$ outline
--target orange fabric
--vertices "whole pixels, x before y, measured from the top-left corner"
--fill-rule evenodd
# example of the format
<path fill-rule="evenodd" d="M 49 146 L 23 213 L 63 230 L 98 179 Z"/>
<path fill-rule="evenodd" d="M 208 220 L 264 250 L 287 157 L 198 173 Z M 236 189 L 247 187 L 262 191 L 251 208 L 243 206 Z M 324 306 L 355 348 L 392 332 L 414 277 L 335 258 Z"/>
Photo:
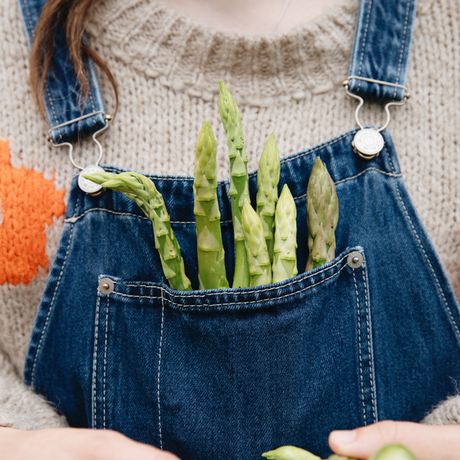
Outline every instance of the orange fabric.
<path fill-rule="evenodd" d="M 0 215 L 0 285 L 8 282 L 16 286 L 19 281 L 27 285 L 38 272 L 38 264 L 45 269 L 47 264 L 47 256 L 45 252 L 46 237 L 45 230 L 45 224 L 51 225 L 53 215 L 59 218 L 65 211 L 65 205 L 63 201 L 65 190 L 57 192 L 52 181 L 44 179 L 42 175 L 33 170 L 27 170 L 23 167 L 15 170 L 10 164 L 10 154 L 8 141 L 0 141 Z"/>

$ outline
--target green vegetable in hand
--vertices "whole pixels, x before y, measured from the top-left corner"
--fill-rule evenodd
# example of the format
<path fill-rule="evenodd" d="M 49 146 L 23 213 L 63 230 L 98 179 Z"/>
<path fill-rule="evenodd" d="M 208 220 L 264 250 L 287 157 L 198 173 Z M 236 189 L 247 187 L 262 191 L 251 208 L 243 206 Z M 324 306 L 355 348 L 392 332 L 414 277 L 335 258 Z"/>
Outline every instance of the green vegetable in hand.
<path fill-rule="evenodd" d="M 220 86 L 219 101 L 219 110 L 221 118 L 227 137 L 228 152 L 230 160 L 230 187 L 229 194 L 231 198 L 232 213 L 235 247 L 235 267 L 233 283 L 233 288 L 245 287 L 249 287 L 249 274 L 248 257 L 245 246 L 242 225 L 241 214 L 244 202 L 250 200 L 249 195 L 247 165 L 248 159 L 246 155 L 244 137 L 241 124 L 240 113 L 235 101 L 223 82 L 219 82 Z"/>
<path fill-rule="evenodd" d="M 84 177 L 107 188 L 120 192 L 135 202 L 143 211 L 152 222 L 154 231 L 155 245 L 159 253 L 164 274 L 173 289 L 183 291 L 187 291 L 191 290 L 191 284 L 185 273 L 184 263 L 182 258 L 179 244 L 170 225 L 170 217 L 167 211 L 162 195 L 158 191 L 152 181 L 141 174 L 133 172 L 119 173 L 121 174 L 105 173 L 95 173 Z"/>
<path fill-rule="evenodd" d="M 217 167 L 216 163 L 217 145 L 209 121 L 206 121 L 200 131 L 196 143 L 195 168 L 194 191 L 194 211 L 196 218 L 197 248 L 200 289 L 215 289 L 228 288 L 229 286 L 226 276 L 225 265 L 225 253 L 223 248 L 220 221 L 220 214 L 217 196 Z"/>
<path fill-rule="evenodd" d="M 275 232 L 273 272 L 273 282 L 279 282 L 294 277 L 298 274 L 296 257 L 297 239 L 296 241 L 297 231 L 296 218 L 297 214 L 295 202 L 287 185 L 285 184 L 276 207 L 275 222 Z"/>
<path fill-rule="evenodd" d="M 398 444 L 389 444 L 378 451 L 376 455 L 371 460 L 416 460 L 416 459 L 412 452 L 402 445 Z"/>
<path fill-rule="evenodd" d="M 262 456 L 270 460 L 321 460 L 320 457 L 316 456 L 309 452 L 300 448 L 292 446 L 283 446 L 278 449 L 263 453 Z"/>
<path fill-rule="evenodd" d="M 307 209 L 308 237 L 309 257 L 307 262 L 306 271 L 316 268 L 334 259 L 336 246 L 335 233 L 339 216 L 339 209 L 337 196 L 334 183 L 330 176 L 324 163 L 318 157 L 315 162 L 311 173 L 307 189 Z"/>
<path fill-rule="evenodd" d="M 264 148 L 259 162 L 259 166 L 257 176 L 258 189 L 257 198 L 257 211 L 261 218 L 264 229 L 264 233 L 271 263 L 273 261 L 274 230 L 275 222 L 275 209 L 278 198 L 278 186 L 280 175 L 280 158 L 278 149 L 276 143 L 274 134 L 272 132 Z"/>
<path fill-rule="evenodd" d="M 244 240 L 248 256 L 250 277 L 250 287 L 268 284 L 272 283 L 272 277 L 271 266 L 264 235 L 262 223 L 260 217 L 252 207 L 248 201 L 245 201 L 243 205 L 242 218 L 243 224 Z"/>

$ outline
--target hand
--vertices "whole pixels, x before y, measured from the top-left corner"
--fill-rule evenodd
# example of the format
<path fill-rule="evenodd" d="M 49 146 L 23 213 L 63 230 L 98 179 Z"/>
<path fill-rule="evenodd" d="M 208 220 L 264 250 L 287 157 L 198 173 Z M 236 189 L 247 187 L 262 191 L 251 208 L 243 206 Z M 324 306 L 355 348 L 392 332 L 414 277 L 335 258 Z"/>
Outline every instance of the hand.
<path fill-rule="evenodd" d="M 431 426 L 408 422 L 383 421 L 375 424 L 349 431 L 334 431 L 329 436 L 329 445 L 334 452 L 341 455 L 362 459 L 369 459 L 383 446 L 392 443 L 402 444 L 412 451 L 417 460 L 452 460 L 460 458 L 460 425 Z"/>
<path fill-rule="evenodd" d="M 10 428 L 0 428 L 0 450 L 2 460 L 133 460 L 179 460 L 176 456 L 142 443 L 136 442 L 117 432 L 108 430 L 100 430 L 65 428 L 46 429 L 31 431 L 23 431 Z"/>

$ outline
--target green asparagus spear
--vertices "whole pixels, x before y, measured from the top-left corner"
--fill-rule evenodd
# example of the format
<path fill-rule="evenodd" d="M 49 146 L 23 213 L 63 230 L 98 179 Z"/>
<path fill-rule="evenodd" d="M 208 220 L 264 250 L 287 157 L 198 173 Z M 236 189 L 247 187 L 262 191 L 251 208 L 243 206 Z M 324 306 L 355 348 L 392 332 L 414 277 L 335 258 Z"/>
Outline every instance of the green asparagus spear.
<path fill-rule="evenodd" d="M 339 216 L 339 205 L 334 183 L 330 176 L 324 163 L 318 157 L 314 163 L 307 188 L 307 208 L 308 238 L 309 256 L 306 267 L 306 271 L 316 268 L 334 259 L 336 246 L 335 233 Z"/>
<path fill-rule="evenodd" d="M 233 282 L 233 288 L 245 287 L 249 287 L 249 274 L 248 257 L 245 246 L 242 228 L 241 214 L 243 206 L 245 200 L 250 201 L 249 195 L 247 165 L 248 159 L 246 155 L 244 137 L 241 124 L 240 113 L 236 103 L 233 97 L 224 84 L 220 80 L 219 106 L 219 110 L 222 122 L 227 135 L 228 152 L 230 160 L 230 188 L 229 192 L 231 199 L 232 213 L 235 247 L 235 268 Z"/>
<path fill-rule="evenodd" d="M 262 454 L 262 456 L 270 460 L 321 460 L 319 457 L 303 449 L 297 447 L 291 446 L 282 446 L 275 450 L 269 451 Z"/>
<path fill-rule="evenodd" d="M 196 219 L 198 266 L 199 272 L 198 276 L 200 289 L 213 289 L 228 288 L 229 286 L 226 276 L 225 265 L 225 253 L 223 248 L 220 223 L 220 214 L 217 196 L 217 167 L 216 163 L 217 145 L 209 121 L 206 121 L 200 131 L 196 143 L 194 193 L 194 211 Z"/>
<path fill-rule="evenodd" d="M 162 195 L 158 191 L 152 181 L 141 174 L 133 172 L 119 173 L 121 174 L 105 173 L 95 173 L 84 177 L 107 188 L 120 192 L 135 202 L 143 211 L 152 222 L 154 231 L 155 245 L 159 253 L 164 274 L 173 289 L 183 291 L 187 291 L 191 290 L 191 284 L 185 273 L 184 263 L 182 258 L 179 244 L 170 225 L 170 217 L 167 211 Z"/>
<path fill-rule="evenodd" d="M 257 178 L 258 187 L 257 200 L 257 211 L 261 218 L 264 229 L 264 233 L 271 263 L 273 262 L 274 229 L 275 223 L 275 207 L 278 200 L 278 186 L 280 174 L 280 158 L 278 149 L 276 143 L 274 134 L 272 132 L 263 150 L 259 163 Z"/>
<path fill-rule="evenodd" d="M 262 223 L 260 218 L 247 200 L 243 203 L 242 219 L 244 236 L 244 240 L 248 256 L 250 277 L 250 287 L 268 284 L 271 284 L 272 278 L 271 266 L 263 231 Z"/>
<path fill-rule="evenodd" d="M 297 241 L 296 239 L 297 231 L 296 218 L 297 214 L 295 202 L 287 185 L 285 184 L 276 207 L 275 222 L 275 232 L 273 272 L 273 282 L 279 282 L 294 277 L 298 274 L 296 256 Z"/>

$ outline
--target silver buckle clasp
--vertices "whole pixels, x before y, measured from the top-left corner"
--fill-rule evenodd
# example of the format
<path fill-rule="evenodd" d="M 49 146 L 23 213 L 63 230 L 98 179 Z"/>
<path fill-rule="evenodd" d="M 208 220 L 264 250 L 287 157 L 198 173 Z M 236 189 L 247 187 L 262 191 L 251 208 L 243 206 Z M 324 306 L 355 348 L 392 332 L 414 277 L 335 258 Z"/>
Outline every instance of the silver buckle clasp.
<path fill-rule="evenodd" d="M 401 106 L 405 104 L 410 97 L 406 87 L 399 85 L 376 80 L 369 79 L 361 77 L 351 76 L 342 84 L 346 89 L 346 93 L 350 96 L 360 101 L 355 112 L 355 119 L 360 129 L 356 134 L 352 142 L 352 145 L 357 154 L 364 159 L 369 160 L 373 158 L 379 154 L 383 148 L 384 144 L 383 136 L 380 133 L 387 128 L 391 120 L 391 115 L 389 109 L 390 106 Z M 378 128 L 364 128 L 364 127 L 359 118 L 359 112 L 364 103 L 364 98 L 350 92 L 348 88 L 350 79 L 354 79 L 358 79 L 372 83 L 376 83 L 394 87 L 403 88 L 406 92 L 403 100 L 399 102 L 388 102 L 384 107 L 387 116 L 386 121 L 382 127 Z"/>
<path fill-rule="evenodd" d="M 55 149 L 64 146 L 69 147 L 69 158 L 72 165 L 80 171 L 78 179 L 78 184 L 81 190 L 93 196 L 99 195 L 103 190 L 102 186 L 86 179 L 82 176 L 98 172 L 105 172 L 103 168 L 99 166 L 101 160 L 103 155 L 103 149 L 97 137 L 99 135 L 106 131 L 110 126 L 112 118 L 111 116 L 102 111 L 99 111 L 83 116 L 62 124 L 55 126 L 49 130 L 47 139 Z M 96 163 L 85 167 L 80 166 L 74 161 L 73 154 L 73 146 L 70 142 L 65 142 L 58 144 L 54 144 L 49 135 L 52 130 L 63 127 L 100 113 L 104 114 L 106 122 L 106 125 L 92 135 L 92 139 L 98 147 L 99 151 L 99 155 Z"/>

